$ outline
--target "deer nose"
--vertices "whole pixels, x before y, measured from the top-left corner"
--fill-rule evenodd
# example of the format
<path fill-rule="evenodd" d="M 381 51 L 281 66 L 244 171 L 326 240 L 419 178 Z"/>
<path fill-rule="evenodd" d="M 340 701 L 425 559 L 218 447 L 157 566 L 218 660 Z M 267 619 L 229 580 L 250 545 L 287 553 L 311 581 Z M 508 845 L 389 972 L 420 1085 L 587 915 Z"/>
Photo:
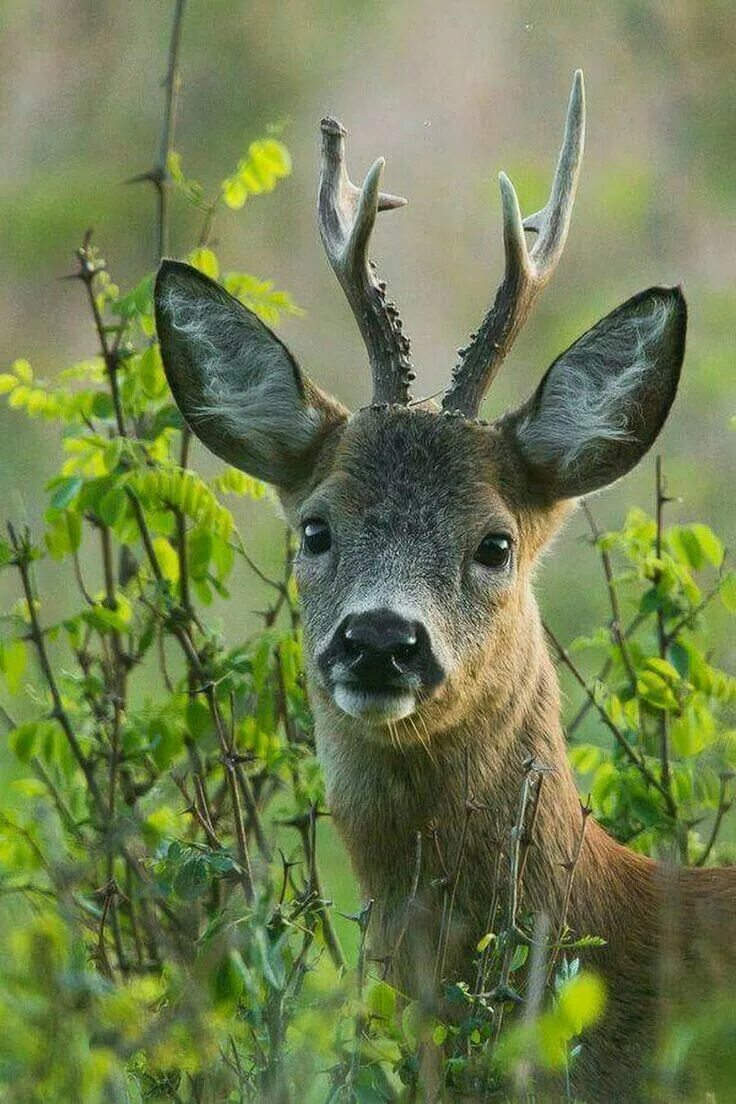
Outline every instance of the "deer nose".
<path fill-rule="evenodd" d="M 364 690 L 379 690 L 406 684 L 407 676 L 424 681 L 436 665 L 433 657 L 427 631 L 421 623 L 408 620 L 392 611 L 380 609 L 347 616 L 338 628 L 335 641 L 334 658 L 347 668 L 350 680 L 359 684 Z"/>

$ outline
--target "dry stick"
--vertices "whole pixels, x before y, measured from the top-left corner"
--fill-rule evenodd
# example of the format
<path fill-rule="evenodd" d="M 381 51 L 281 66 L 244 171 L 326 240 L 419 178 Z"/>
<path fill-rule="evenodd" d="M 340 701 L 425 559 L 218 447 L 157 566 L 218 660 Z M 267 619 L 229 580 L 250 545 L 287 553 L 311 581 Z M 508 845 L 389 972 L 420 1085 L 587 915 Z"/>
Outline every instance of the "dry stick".
<path fill-rule="evenodd" d="M 62 821 L 69 832 L 79 840 L 83 840 L 83 835 L 70 810 L 64 801 L 57 787 L 48 773 L 41 759 L 37 756 L 33 756 L 31 764 L 37 776 L 48 789 Z"/>
<path fill-rule="evenodd" d="M 594 703 L 590 698 L 586 697 L 576 714 L 566 728 L 568 738 L 575 732 L 589 712 Z M 628 641 L 634 633 L 646 620 L 646 615 L 637 614 L 624 631 L 624 638 Z M 595 682 L 604 682 L 613 665 L 613 659 L 609 656 L 603 664 L 595 678 Z"/>
<path fill-rule="evenodd" d="M 705 865 L 717 840 L 725 814 L 730 810 L 732 803 L 727 797 L 728 783 L 734 776 L 734 772 L 724 771 L 720 776 L 720 783 L 719 804 L 709 838 L 700 857 L 695 861 L 694 866 L 701 867 Z"/>
<path fill-rule="evenodd" d="M 588 804 L 581 803 L 581 827 L 573 854 L 569 860 L 563 865 L 567 873 L 562 905 L 557 929 L 556 938 L 551 951 L 547 975 L 547 983 L 551 981 L 566 926 L 575 875 L 580 859 L 585 838 L 589 818 L 592 812 L 592 807 Z"/>
<path fill-rule="evenodd" d="M 525 829 L 530 790 L 536 777 L 538 785 L 543 773 L 549 769 L 532 756 L 523 761 L 524 779 L 520 796 L 516 822 L 512 827 L 510 833 L 509 868 L 509 884 L 506 925 L 503 932 L 504 948 L 499 979 L 493 990 L 485 995 L 488 1001 L 500 1005 L 495 1010 L 493 1045 L 497 1046 L 504 1020 L 506 1002 L 521 1003 L 523 997 L 509 984 L 513 959 L 517 946 L 521 944 L 529 945 L 530 939 L 519 929 L 517 918 L 520 894 L 520 875 L 522 855 L 522 845 L 527 833 Z M 483 1099 L 488 1099 L 485 1090 Z"/>
<path fill-rule="evenodd" d="M 542 911 L 535 916 L 534 930 L 532 935 L 526 1004 L 525 1005 L 523 1020 L 530 1033 L 540 1013 L 546 984 L 545 953 L 547 948 L 550 924 L 548 912 Z M 516 1065 L 514 1072 L 514 1077 L 516 1092 L 528 1094 L 532 1086 L 532 1063 L 527 1055 L 522 1055 Z"/>
<path fill-rule="evenodd" d="M 560 659 L 568 668 L 587 696 L 589 700 L 632 764 L 638 769 L 642 776 L 664 799 L 669 813 L 675 818 L 677 810 L 671 796 L 649 768 L 643 758 L 640 758 L 626 736 L 610 718 L 603 707 L 596 699 L 594 693 L 570 656 L 546 623 L 544 623 L 545 632 Z"/>
<path fill-rule="evenodd" d="M 127 183 L 149 182 L 154 185 L 157 195 L 157 233 L 156 256 L 158 262 L 168 251 L 169 211 L 168 201 L 171 184 L 171 176 L 169 170 L 169 161 L 172 150 L 177 103 L 180 85 L 179 57 L 185 0 L 177 0 L 175 9 L 168 55 L 167 72 L 163 83 L 165 90 L 165 104 L 162 128 L 157 157 L 151 169 L 130 179 Z"/>
<path fill-rule="evenodd" d="M 610 627 L 614 641 L 619 650 L 628 675 L 632 691 L 636 693 L 637 678 L 627 646 L 622 621 L 619 601 L 611 559 L 608 550 L 599 543 L 602 533 L 597 524 L 587 501 L 583 500 L 582 506 L 592 534 L 593 540 L 599 551 L 606 582 L 612 616 Z"/>
<path fill-rule="evenodd" d="M 9 522 L 8 529 L 15 554 L 14 561 L 19 571 L 29 613 L 31 627 L 30 632 L 44 677 L 50 691 L 54 708 L 52 714 L 61 726 L 74 757 L 83 772 L 88 788 L 103 822 L 107 820 L 109 812 L 94 775 L 91 765 L 82 751 L 64 707 L 45 645 L 44 637 L 36 611 L 26 554 L 13 526 Z M 150 887 L 152 883 L 147 872 L 125 846 L 121 844 L 121 853 L 129 866 L 144 884 Z M 159 905 L 176 930 L 180 925 L 176 916 L 163 899 L 157 896 Z"/>
<path fill-rule="evenodd" d="M 521 997 L 510 984 L 511 968 L 516 947 L 521 943 L 529 943 L 528 937 L 519 930 L 517 919 L 520 895 L 519 875 L 521 867 L 522 841 L 525 835 L 525 827 L 530 794 L 536 776 L 545 769 L 535 758 L 529 758 L 523 764 L 525 773 L 520 796 L 516 822 L 512 827 L 510 836 L 507 918 L 504 933 L 504 949 L 499 981 L 488 996 L 489 1001 L 512 1001 L 519 1004 Z M 502 1017 L 499 1012 L 499 1026 Z"/>
<path fill-rule="evenodd" d="M 114 837 L 121 736 L 121 726 L 127 693 L 127 671 L 120 633 L 114 629 L 112 633 L 113 657 L 110 667 L 111 672 L 108 692 L 113 704 L 113 719 L 110 743 L 108 794 L 109 819 L 107 834 L 107 871 L 108 883 L 115 888 L 115 856 Z M 117 609 L 113 552 L 110 528 L 102 523 L 99 527 L 101 536 L 105 593 L 104 605 L 111 610 Z M 118 911 L 118 893 L 112 891 L 109 908 L 115 946 L 120 968 L 127 974 L 128 967 L 123 948 Z"/>
<path fill-rule="evenodd" d="M 356 973 L 356 984 L 357 996 L 359 1007 L 362 1000 L 366 974 L 367 958 L 367 936 L 370 925 L 374 903 L 374 899 L 369 899 L 358 915 L 357 920 L 360 933 L 360 940 Z M 360 1007 L 356 1016 L 355 1033 L 355 1044 L 352 1056 L 347 1082 L 349 1086 L 353 1083 L 359 1066 L 361 1048 L 360 1044 L 366 1025 L 366 1018 Z"/>
<path fill-rule="evenodd" d="M 500 894 L 500 877 L 503 852 L 500 841 L 497 841 L 496 857 L 494 865 L 493 888 L 485 928 L 484 935 L 495 934 L 495 924 Z M 485 988 L 489 963 L 491 952 L 492 940 L 489 940 L 480 955 L 476 975 L 474 990 L 474 1008 L 476 1008 L 482 992 Z"/>
<path fill-rule="evenodd" d="M 316 853 L 316 819 L 321 815 L 313 803 L 308 813 L 301 813 L 281 822 L 287 826 L 296 828 L 300 835 L 308 869 L 308 886 L 314 895 L 322 904 L 320 918 L 326 947 L 335 966 L 342 970 L 346 965 L 346 959 L 330 912 L 325 899 L 318 867 Z"/>
<path fill-rule="evenodd" d="M 383 963 L 382 980 L 386 979 L 400 949 L 409 926 L 410 917 L 416 901 L 421 873 L 422 859 L 422 832 L 417 830 L 415 838 L 416 842 L 415 865 L 411 886 L 400 928 L 392 950 L 385 957 Z"/>
<path fill-rule="evenodd" d="M 195 616 L 191 601 L 189 581 L 189 565 L 187 539 L 186 519 L 182 510 L 175 506 L 173 510 L 176 523 L 176 546 L 179 563 L 179 575 L 180 603 L 189 620 L 193 621 Z M 179 466 L 182 470 L 186 470 L 188 464 L 191 435 L 189 428 L 185 425 L 182 429 L 179 462 Z"/>
<path fill-rule="evenodd" d="M 665 710 L 659 710 L 660 755 L 662 766 L 662 783 L 664 788 L 670 796 L 673 807 L 673 817 L 677 815 L 672 791 L 669 748 L 668 715 Z M 670 499 L 665 497 L 661 455 L 657 455 L 655 464 L 656 482 L 656 535 L 655 552 L 657 559 L 661 561 L 662 549 L 663 523 L 663 507 Z M 658 606 L 656 615 L 659 655 L 662 660 L 666 659 L 667 647 L 663 610 Z M 659 577 L 655 576 L 655 583 Z"/>
<path fill-rule="evenodd" d="M 533 791 L 531 811 L 528 824 L 523 833 L 520 844 L 518 880 L 518 893 L 521 895 L 526 864 L 530 849 L 534 841 L 534 833 L 540 805 L 542 787 L 544 779 L 543 771 L 551 771 L 551 768 L 545 767 L 537 760 L 534 767 L 536 775 L 536 784 Z"/>
<path fill-rule="evenodd" d="M 446 908 L 443 907 L 442 925 L 440 931 L 438 953 L 435 965 L 435 980 L 440 982 L 444 974 L 450 939 L 451 922 L 465 854 L 470 820 L 473 813 L 478 810 L 478 805 L 470 799 L 469 788 L 469 767 L 468 750 L 466 746 L 465 755 L 464 818 L 453 875 L 452 886 Z"/>
<path fill-rule="evenodd" d="M 192 815 L 203 831 L 212 850 L 222 850 L 222 846 L 211 825 L 200 807 L 198 797 L 192 798 L 187 790 L 183 780 L 174 775 L 172 775 L 175 784 L 181 793 L 187 803 L 183 812 Z"/>
<path fill-rule="evenodd" d="M 14 552 L 14 564 L 18 568 L 29 614 L 30 624 L 30 633 L 43 674 L 51 695 L 53 706 L 52 714 L 61 726 L 76 762 L 82 770 L 90 792 L 97 807 L 98 814 L 105 820 L 108 812 L 104 799 L 96 781 L 92 767 L 82 750 L 65 709 L 52 667 L 47 653 L 44 635 L 38 618 L 29 571 L 29 561 L 27 557 L 27 543 L 20 540 L 12 524 L 8 522 L 8 530 Z"/>

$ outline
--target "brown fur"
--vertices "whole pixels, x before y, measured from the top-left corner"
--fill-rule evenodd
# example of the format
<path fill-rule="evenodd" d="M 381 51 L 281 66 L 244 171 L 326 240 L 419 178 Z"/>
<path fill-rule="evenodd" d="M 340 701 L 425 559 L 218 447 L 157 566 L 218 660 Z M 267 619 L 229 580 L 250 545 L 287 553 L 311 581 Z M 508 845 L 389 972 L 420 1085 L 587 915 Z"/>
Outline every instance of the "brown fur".
<path fill-rule="evenodd" d="M 320 471 L 318 495 L 328 494 L 335 479 L 354 519 L 369 516 L 374 493 L 389 516 L 394 485 L 398 506 L 404 498 L 401 456 L 422 456 L 411 435 L 432 436 L 438 480 L 452 475 L 453 529 L 471 528 L 481 502 L 492 513 L 510 512 L 517 528 L 519 557 L 514 585 L 485 604 L 475 628 L 477 639 L 463 642 L 461 669 L 415 715 L 394 725 L 394 738 L 341 713 L 315 675 L 311 680 L 319 754 L 325 767 L 330 805 L 366 897 L 375 898 L 374 951 L 379 957 L 391 952 L 403 923 L 415 866 L 417 831 L 425 833 L 419 909 L 392 969 L 397 985 L 413 995 L 427 994 L 439 930 L 441 894 L 431 888 L 443 871 L 428 840 L 433 827 L 447 866 L 458 853 L 464 817 L 466 763 L 471 798 L 482 807 L 472 814 L 458 889 L 446 976 L 472 978 L 471 962 L 485 926 L 493 885 L 497 849 L 515 820 L 525 758 L 532 756 L 554 769 L 543 782 L 539 812 L 524 881 L 524 907 L 549 914 L 554 931 L 561 912 L 569 861 L 581 828 L 580 800 L 567 760 L 556 675 L 547 652 L 531 581 L 537 556 L 568 512 L 568 505 L 542 507 L 515 474 L 513 454 L 502 434 L 467 423 L 440 425 L 445 419 L 403 411 L 396 414 L 363 411 L 329 446 L 330 460 Z M 672 1007 L 688 999 L 682 990 L 684 965 L 697 960 L 715 974 L 724 964 L 713 961 L 712 948 L 736 947 L 736 875 L 733 871 L 667 870 L 621 846 L 591 820 L 575 875 L 567 921 L 576 934 L 595 934 L 607 941 L 604 949 L 587 952 L 587 960 L 602 972 L 609 993 L 604 1023 L 586 1042 L 576 1073 L 576 1090 L 584 1100 L 634 1100 L 646 1080 L 658 1036 Z M 446 504 L 426 468 L 422 475 L 437 518 Z M 385 472 L 388 453 L 393 484 L 371 479 L 373 456 Z M 411 508 L 421 513 L 421 490 L 414 487 Z M 308 612 L 312 604 L 309 577 L 302 579 Z M 360 484 L 345 486 L 353 469 L 360 471 Z"/>
<path fill-rule="evenodd" d="M 423 997 L 431 990 L 441 911 L 434 884 L 446 865 L 460 870 L 444 976 L 469 977 L 475 946 L 485 931 L 499 848 L 515 819 L 525 760 L 531 756 L 548 766 L 523 884 L 525 908 L 549 914 L 554 931 L 560 922 L 569 861 L 579 837 L 581 814 L 561 727 L 557 680 L 545 644 L 532 582 L 539 556 L 569 512 L 571 500 L 625 475 L 652 445 L 674 398 L 684 350 L 687 309 L 679 290 L 654 288 L 635 296 L 599 323 L 556 361 L 529 402 L 491 426 L 445 412 L 401 406 L 370 407 L 351 416 L 305 377 L 280 341 L 223 290 L 188 266 L 165 261 L 156 284 L 157 324 L 167 376 L 186 420 L 215 453 L 276 484 L 294 527 L 317 518 L 332 540 L 324 554 L 299 553 L 294 564 L 302 598 L 310 689 L 330 805 L 365 894 L 375 898 L 374 951 L 391 956 L 404 925 L 415 866 L 417 833 L 434 834 L 440 851 L 425 845 L 412 927 L 392 961 L 393 978 L 408 993 Z M 577 1093 L 588 1101 L 635 1100 L 643 1094 L 659 1035 L 670 1016 L 690 998 L 689 976 L 708 992 L 711 978 L 733 987 L 736 948 L 736 871 L 668 870 L 625 849 L 591 821 L 576 870 L 567 920 L 575 933 L 602 936 L 606 946 L 589 954 L 608 984 L 606 1020 L 587 1041 L 575 1070 Z M 425 633 L 443 676 L 430 692 L 412 691 L 412 713 L 388 725 L 339 710 L 318 661 L 346 617 L 367 609 L 409 619 Z M 502 571 L 487 570 L 476 561 L 479 542 L 489 533 L 509 536 L 514 554 Z M 468 796 L 478 806 L 470 818 L 463 862 L 457 863 Z"/>

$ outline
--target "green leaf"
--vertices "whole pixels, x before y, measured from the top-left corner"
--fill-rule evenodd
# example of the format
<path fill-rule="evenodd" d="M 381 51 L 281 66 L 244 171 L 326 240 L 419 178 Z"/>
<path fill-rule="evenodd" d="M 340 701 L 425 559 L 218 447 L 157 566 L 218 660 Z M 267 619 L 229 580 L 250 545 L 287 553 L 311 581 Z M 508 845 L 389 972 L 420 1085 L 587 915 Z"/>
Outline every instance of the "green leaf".
<path fill-rule="evenodd" d="M 724 552 L 723 544 L 713 531 L 707 525 L 696 523 L 689 526 L 690 531 L 697 541 L 706 559 L 715 567 L 719 567 L 722 563 Z"/>
<path fill-rule="evenodd" d="M 279 180 L 289 175 L 291 171 L 291 160 L 287 149 L 282 143 L 272 137 L 250 143 L 247 157 L 239 162 L 235 174 L 222 182 L 221 193 L 227 206 L 233 209 L 240 209 L 251 195 L 258 195 L 272 191 Z"/>
<path fill-rule="evenodd" d="M 180 898 L 189 901 L 194 900 L 202 896 L 208 887 L 208 878 L 206 865 L 204 859 L 200 856 L 194 856 L 185 861 L 175 876 L 173 885 L 175 891 Z"/>
<path fill-rule="evenodd" d="M 432 1033 L 432 1040 L 435 1045 L 439 1047 L 443 1045 L 447 1038 L 448 1034 L 447 1028 L 444 1024 L 438 1023 L 435 1027 Z"/>
<path fill-rule="evenodd" d="M 28 762 L 35 750 L 39 736 L 40 724 L 34 720 L 20 725 L 9 734 L 9 745 L 21 762 Z"/>
<path fill-rule="evenodd" d="M 255 500 L 262 499 L 266 492 L 266 485 L 259 480 L 238 469 L 232 467 L 228 467 L 212 481 L 212 488 L 221 493 L 231 493 L 245 496 Z"/>
<path fill-rule="evenodd" d="M 643 671 L 637 679 L 637 694 L 652 707 L 661 710 L 677 710 L 678 702 L 666 680 L 659 675 L 652 671 Z"/>
<path fill-rule="evenodd" d="M 581 1031 L 597 1022 L 602 1015 L 606 999 L 604 982 L 596 975 L 584 970 L 566 982 L 559 993 L 556 1013 L 567 1026 L 570 1036 L 580 1035 Z"/>
<path fill-rule="evenodd" d="M 604 758 L 604 752 L 602 748 L 592 745 L 582 744 L 571 747 L 569 754 L 569 758 L 574 770 L 580 774 L 589 774 L 596 770 L 600 765 Z"/>
<path fill-rule="evenodd" d="M 248 197 L 248 192 L 243 182 L 236 177 L 225 179 L 222 185 L 222 193 L 223 199 L 227 206 L 234 210 L 239 210 L 245 203 Z"/>
<path fill-rule="evenodd" d="M 374 1016 L 386 1021 L 391 1021 L 396 1011 L 397 999 L 396 991 L 385 981 L 379 980 L 371 985 L 367 993 L 366 1002 L 368 1009 Z"/>
<path fill-rule="evenodd" d="M 153 544 L 157 559 L 163 575 L 167 579 L 171 582 L 177 582 L 180 576 L 179 560 L 177 554 L 168 539 L 162 537 L 158 537 L 153 540 Z"/>
<path fill-rule="evenodd" d="M 77 475 L 53 481 L 51 485 L 55 487 L 50 504 L 53 509 L 63 509 L 68 506 L 75 499 L 83 484 L 83 479 Z"/>
<path fill-rule="evenodd" d="M 268 280 L 264 281 L 245 273 L 230 273 L 225 276 L 223 284 L 228 291 L 269 325 L 277 325 L 282 314 L 299 316 L 304 313 L 293 301 L 287 292 L 274 288 L 273 281 Z"/>
<path fill-rule="evenodd" d="M 12 370 L 19 380 L 29 384 L 33 382 L 33 371 L 29 362 L 25 359 L 16 359 L 12 365 Z"/>
<path fill-rule="evenodd" d="M 731 572 L 726 575 L 721 584 L 719 592 L 722 603 L 727 610 L 732 613 L 736 613 L 736 572 Z"/>
<path fill-rule="evenodd" d="M 4 672 L 10 694 L 18 694 L 27 663 L 27 649 L 25 643 L 19 639 L 6 644 L 0 657 L 0 664 Z"/>
<path fill-rule="evenodd" d="M 204 274 L 214 280 L 219 279 L 219 264 L 216 255 L 212 249 L 201 247 L 190 252 L 187 258 L 190 264 Z"/>

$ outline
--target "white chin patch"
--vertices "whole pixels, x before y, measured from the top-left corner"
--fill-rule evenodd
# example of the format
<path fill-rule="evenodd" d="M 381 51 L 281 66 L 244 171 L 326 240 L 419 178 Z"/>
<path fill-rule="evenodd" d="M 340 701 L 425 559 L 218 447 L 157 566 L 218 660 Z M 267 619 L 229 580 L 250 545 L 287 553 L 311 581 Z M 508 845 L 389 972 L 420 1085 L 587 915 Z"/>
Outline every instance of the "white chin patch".
<path fill-rule="evenodd" d="M 377 724 L 398 721 L 412 713 L 415 708 L 415 694 L 410 691 L 396 691 L 366 692 L 342 685 L 336 685 L 333 696 L 334 701 L 341 710 L 351 716 Z"/>

